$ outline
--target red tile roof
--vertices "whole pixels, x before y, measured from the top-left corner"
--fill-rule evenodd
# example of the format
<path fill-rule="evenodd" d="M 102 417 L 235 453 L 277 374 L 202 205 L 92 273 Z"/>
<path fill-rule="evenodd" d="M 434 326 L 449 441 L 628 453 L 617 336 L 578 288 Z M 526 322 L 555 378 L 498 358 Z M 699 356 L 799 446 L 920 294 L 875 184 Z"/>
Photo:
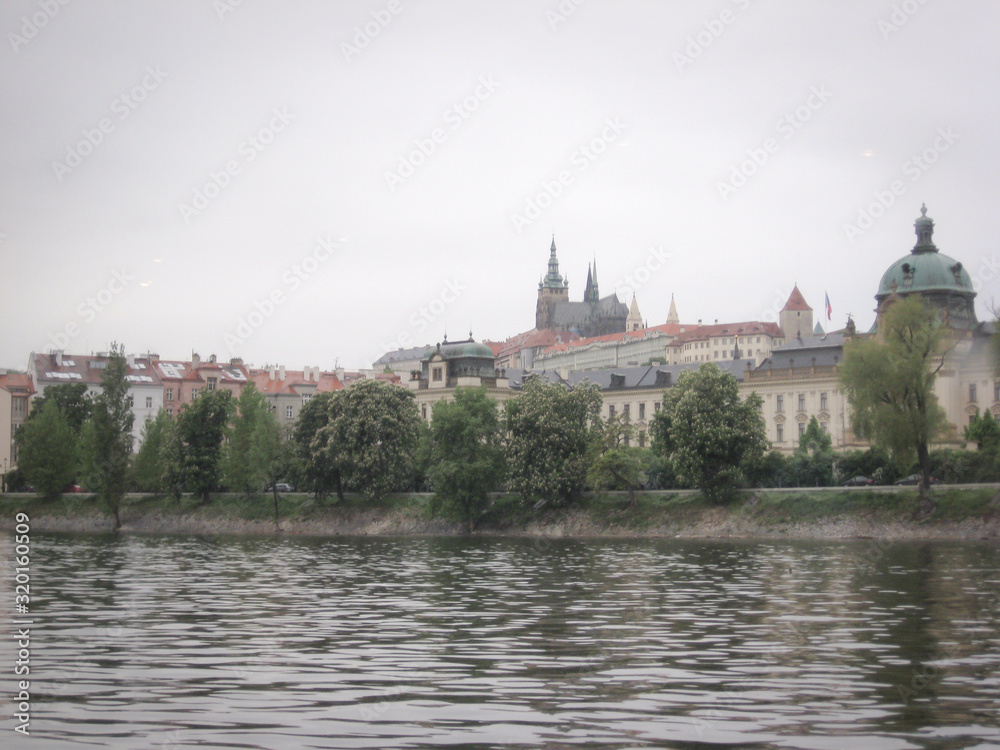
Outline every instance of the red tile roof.
<path fill-rule="evenodd" d="M 26 394 L 29 395 L 35 392 L 30 376 L 25 373 L 7 373 L 0 376 L 0 388 L 9 391 L 16 388 L 22 395 Z M 25 388 L 25 392 L 20 390 Z"/>
<path fill-rule="evenodd" d="M 783 337 L 783 333 L 777 323 L 754 321 L 694 326 L 684 326 L 685 330 L 676 337 L 668 346 L 678 346 L 691 341 L 697 341 L 720 336 L 767 335 L 774 337 Z"/>
<path fill-rule="evenodd" d="M 795 285 L 782 311 L 811 311 L 812 309 L 806 302 L 803 296 L 796 285 Z"/>
<path fill-rule="evenodd" d="M 555 331 L 551 329 L 532 329 L 526 332 L 515 335 L 503 343 L 503 348 L 494 355 L 498 357 L 506 356 L 526 348 L 549 347 L 558 343 L 573 341 L 580 338 L 577 334 L 566 331 Z"/>
<path fill-rule="evenodd" d="M 275 378 L 271 378 L 270 370 L 262 370 L 254 369 L 249 371 L 251 380 L 255 385 L 258 391 L 266 395 L 298 395 L 304 393 L 320 393 L 341 390 L 344 386 L 334 373 L 326 372 L 315 373 L 319 380 L 305 378 L 305 371 L 297 371 L 285 370 L 284 379 L 280 379 L 280 371 L 275 373 Z M 309 390 L 311 385 L 315 390 Z"/>
<path fill-rule="evenodd" d="M 647 338 L 650 332 L 662 333 L 668 336 L 674 336 L 678 334 L 682 326 L 674 323 L 667 323 L 656 326 L 652 326 L 634 331 L 616 333 L 593 337 L 578 339 L 571 341 L 556 344 L 546 349 L 547 354 L 562 352 L 586 347 L 594 343 L 635 340 Z"/>

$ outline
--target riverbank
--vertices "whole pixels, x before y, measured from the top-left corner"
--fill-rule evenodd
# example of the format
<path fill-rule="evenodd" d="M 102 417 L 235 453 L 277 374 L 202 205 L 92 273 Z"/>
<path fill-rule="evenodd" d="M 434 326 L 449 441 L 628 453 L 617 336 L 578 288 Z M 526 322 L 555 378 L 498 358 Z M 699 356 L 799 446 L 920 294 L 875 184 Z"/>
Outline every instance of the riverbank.
<path fill-rule="evenodd" d="M 935 539 L 1000 541 L 1000 487 L 986 486 L 935 489 L 936 511 L 922 518 L 915 489 L 906 488 L 769 490 L 745 491 L 731 506 L 708 505 L 697 492 L 639 492 L 633 506 L 623 493 L 596 493 L 585 496 L 579 505 L 566 509 L 525 507 L 515 496 L 500 496 L 479 523 L 475 534 L 565 538 L 636 538 L 675 537 L 698 538 Z M 430 494 L 397 494 L 372 505 L 350 494 L 342 504 L 333 499 L 318 501 L 306 494 L 280 494 L 277 527 L 273 499 L 269 494 L 249 498 L 227 494 L 216 495 L 206 504 L 198 498 L 131 495 L 121 504 L 122 533 L 360 536 L 466 535 L 465 524 L 430 513 Z M 13 529 L 15 512 L 28 513 L 33 531 L 108 532 L 114 528 L 112 519 L 90 495 L 67 495 L 51 500 L 20 494 L 0 495 L 0 529 Z"/>

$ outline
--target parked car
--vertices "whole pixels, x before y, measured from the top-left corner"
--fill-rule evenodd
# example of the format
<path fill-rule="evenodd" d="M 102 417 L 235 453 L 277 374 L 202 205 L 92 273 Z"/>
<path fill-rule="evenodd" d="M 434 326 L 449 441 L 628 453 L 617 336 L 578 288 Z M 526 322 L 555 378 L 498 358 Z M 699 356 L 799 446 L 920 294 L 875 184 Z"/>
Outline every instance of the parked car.
<path fill-rule="evenodd" d="M 266 489 L 267 492 L 273 492 L 271 491 L 282 492 L 294 492 L 294 487 L 287 483 L 276 483 L 275 485 Z"/>
<path fill-rule="evenodd" d="M 870 486 L 874 484 L 874 480 L 864 476 L 856 476 L 844 482 L 843 486 L 847 487 L 866 486 Z"/>
<path fill-rule="evenodd" d="M 86 492 L 84 488 L 78 484 L 72 484 L 64 489 L 64 493 L 81 493 Z"/>
<path fill-rule="evenodd" d="M 919 484 L 920 478 L 920 474 L 913 474 L 896 481 L 894 485 L 915 485 Z M 930 484 L 935 484 L 937 480 L 932 476 L 930 479 Z"/>

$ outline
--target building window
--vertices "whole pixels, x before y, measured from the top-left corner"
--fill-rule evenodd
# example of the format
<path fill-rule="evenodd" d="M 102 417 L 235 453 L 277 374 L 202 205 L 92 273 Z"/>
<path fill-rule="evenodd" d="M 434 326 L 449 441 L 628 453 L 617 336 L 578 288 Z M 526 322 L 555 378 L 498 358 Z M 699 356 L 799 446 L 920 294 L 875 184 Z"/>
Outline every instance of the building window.
<path fill-rule="evenodd" d="M 659 402 L 654 402 L 654 413 L 658 413 L 662 404 Z"/>
<path fill-rule="evenodd" d="M 442 367 L 434 367 L 433 369 L 432 380 L 439 383 L 442 379 Z"/>
<path fill-rule="evenodd" d="M 644 448 L 646 444 L 646 431 L 639 431 L 639 447 Z"/>
<path fill-rule="evenodd" d="M 292 419 L 294 415 L 293 414 L 293 406 L 291 405 L 287 405 L 286 408 L 286 419 Z"/>
<path fill-rule="evenodd" d="M 197 398 L 198 394 L 198 389 L 194 387 L 191 391 L 191 395 L 192 399 L 193 399 Z"/>
<path fill-rule="evenodd" d="M 969 425 L 972 426 L 977 416 L 973 414 L 968 416 Z"/>
<path fill-rule="evenodd" d="M 312 398 L 313 394 L 302 394 L 301 398 L 303 405 L 307 404 Z"/>
<path fill-rule="evenodd" d="M 1000 401 L 1000 380 L 994 382 L 994 402 Z"/>
<path fill-rule="evenodd" d="M 971 383 L 969 386 L 969 403 L 977 403 L 977 387 L 975 383 Z"/>
<path fill-rule="evenodd" d="M 422 404 L 421 406 L 422 418 L 427 421 L 428 413 L 427 404 Z"/>
<path fill-rule="evenodd" d="M 217 378 L 209 377 L 207 380 L 207 385 L 208 391 L 215 391 L 217 384 Z"/>
<path fill-rule="evenodd" d="M 630 404 L 627 403 L 623 405 L 623 415 L 625 419 L 629 419 L 630 417 Z"/>
<path fill-rule="evenodd" d="M 821 422 L 820 425 L 821 430 L 825 433 L 829 432 L 828 427 L 828 423 L 826 422 Z"/>
<path fill-rule="evenodd" d="M 173 401 L 173 389 L 171 388 L 167 388 L 166 391 L 166 396 L 165 400 L 168 401 Z"/>
<path fill-rule="evenodd" d="M 804 434 L 806 426 L 804 422 L 799 422 L 798 425 L 798 433 L 800 437 Z"/>
<path fill-rule="evenodd" d="M 639 404 L 639 420 L 645 420 L 646 416 L 646 406 L 644 402 Z"/>
<path fill-rule="evenodd" d="M 612 405 L 609 405 L 609 419 L 614 417 L 615 415 L 615 407 L 612 403 Z"/>
<path fill-rule="evenodd" d="M 153 404 L 153 399 L 151 396 L 147 396 L 146 399 L 146 408 L 152 408 Z"/>
<path fill-rule="evenodd" d="M 798 411 L 805 411 L 805 394 L 798 394 Z"/>
<path fill-rule="evenodd" d="M 783 395 L 776 395 L 776 413 L 782 413 L 784 410 L 784 406 Z"/>
<path fill-rule="evenodd" d="M 776 442 L 780 443 L 783 442 L 783 425 L 779 423 L 776 427 Z"/>
<path fill-rule="evenodd" d="M 820 409 L 824 411 L 828 410 L 828 404 L 827 393 L 820 393 Z"/>

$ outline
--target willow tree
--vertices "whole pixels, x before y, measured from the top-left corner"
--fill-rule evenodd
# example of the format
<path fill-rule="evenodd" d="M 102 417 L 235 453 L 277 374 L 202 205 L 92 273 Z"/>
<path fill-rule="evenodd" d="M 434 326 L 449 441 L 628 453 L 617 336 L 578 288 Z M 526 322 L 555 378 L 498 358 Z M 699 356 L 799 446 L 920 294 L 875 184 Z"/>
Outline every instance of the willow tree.
<path fill-rule="evenodd" d="M 919 295 L 910 295 L 891 304 L 883 315 L 876 335 L 846 342 L 839 379 L 852 408 L 851 425 L 855 434 L 885 448 L 902 471 L 916 460 L 919 470 L 919 491 L 922 498 L 929 499 L 930 477 L 929 445 L 948 421 L 934 391 L 935 378 L 945 363 L 950 347 L 935 310 L 927 306 Z"/>

